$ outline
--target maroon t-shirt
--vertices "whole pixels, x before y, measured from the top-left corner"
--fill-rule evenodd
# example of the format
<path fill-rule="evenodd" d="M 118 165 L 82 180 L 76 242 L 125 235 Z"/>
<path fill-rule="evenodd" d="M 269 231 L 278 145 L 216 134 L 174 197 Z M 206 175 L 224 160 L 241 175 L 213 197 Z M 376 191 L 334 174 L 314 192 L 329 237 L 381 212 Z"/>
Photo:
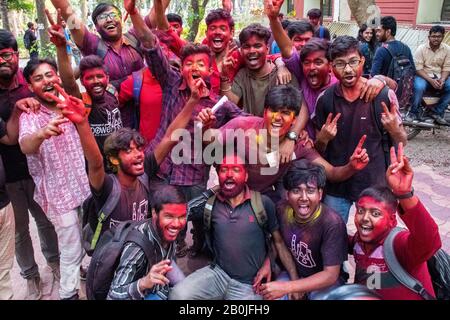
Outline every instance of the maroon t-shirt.
<path fill-rule="evenodd" d="M 25 155 L 22 153 L 18 144 L 11 146 L 0 144 L 0 153 L 2 157 L 6 178 L 6 183 L 10 183 L 25 179 L 31 179 L 31 176 L 29 175 L 27 163 Z M 7 122 L 10 117 L 16 102 L 21 99 L 33 96 L 33 93 L 28 89 L 28 85 L 22 73 L 22 70 L 18 70 L 17 75 L 12 85 L 8 88 L 4 88 L 0 87 L 0 116 L 3 121 Z"/>

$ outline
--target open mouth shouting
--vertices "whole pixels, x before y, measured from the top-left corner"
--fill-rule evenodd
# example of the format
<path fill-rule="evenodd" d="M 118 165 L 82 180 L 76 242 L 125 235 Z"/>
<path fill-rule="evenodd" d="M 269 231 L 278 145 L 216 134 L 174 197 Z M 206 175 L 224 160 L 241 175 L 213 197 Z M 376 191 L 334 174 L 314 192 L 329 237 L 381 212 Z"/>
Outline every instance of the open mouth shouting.
<path fill-rule="evenodd" d="M 213 37 L 211 44 L 212 44 L 212 48 L 216 50 L 223 49 L 224 45 L 224 39 L 221 37 L 215 37 L 214 39 Z"/>
<path fill-rule="evenodd" d="M 91 87 L 91 92 L 96 95 L 102 95 L 104 91 L 104 87 L 100 84 L 97 84 Z"/>

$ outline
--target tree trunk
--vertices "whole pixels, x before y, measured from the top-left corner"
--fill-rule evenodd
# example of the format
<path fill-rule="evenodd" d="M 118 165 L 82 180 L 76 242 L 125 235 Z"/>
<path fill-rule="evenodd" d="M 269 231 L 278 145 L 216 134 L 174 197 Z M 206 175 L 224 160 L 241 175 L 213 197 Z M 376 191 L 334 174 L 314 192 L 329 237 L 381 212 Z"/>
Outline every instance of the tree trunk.
<path fill-rule="evenodd" d="M 375 5 L 375 0 L 348 0 L 348 4 L 350 9 L 353 16 L 356 20 L 359 26 L 364 23 L 367 23 L 368 18 L 371 17 L 371 19 L 375 18 L 376 17 L 372 15 L 374 11 L 367 12 L 370 5 Z"/>
<path fill-rule="evenodd" d="M 193 13 L 192 21 L 190 21 L 190 29 L 189 33 L 188 38 L 189 41 L 194 42 L 198 32 L 200 22 L 201 22 L 205 14 L 205 10 L 207 3 L 208 5 L 209 0 L 191 0 L 191 5 Z"/>
<path fill-rule="evenodd" d="M 85 0 L 80 0 L 81 14 L 81 19 L 84 25 L 85 24 L 86 26 L 87 22 L 87 18 L 88 12 L 87 1 Z"/>
<path fill-rule="evenodd" d="M 4 29 L 9 30 L 10 30 L 9 20 L 8 15 L 7 0 L 0 0 L 0 13 L 3 26 Z"/>
<path fill-rule="evenodd" d="M 35 0 L 37 13 L 38 23 L 41 28 L 39 28 L 40 40 L 41 41 L 40 45 L 42 48 L 47 47 L 47 46 L 50 42 L 49 43 L 49 38 L 47 32 L 48 27 L 49 27 L 47 19 L 45 13 L 45 0 Z"/>

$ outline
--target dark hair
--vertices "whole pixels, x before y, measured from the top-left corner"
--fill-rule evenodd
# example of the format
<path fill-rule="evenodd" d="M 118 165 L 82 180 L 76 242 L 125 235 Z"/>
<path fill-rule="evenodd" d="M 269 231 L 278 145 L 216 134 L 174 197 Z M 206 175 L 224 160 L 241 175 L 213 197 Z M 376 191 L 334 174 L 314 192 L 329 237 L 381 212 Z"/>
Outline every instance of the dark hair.
<path fill-rule="evenodd" d="M 371 197 L 379 202 L 382 202 L 392 209 L 393 212 L 396 212 L 398 205 L 398 201 L 397 199 L 389 188 L 385 186 L 375 186 L 364 189 L 361 193 L 360 192 L 359 198 L 365 197 L 366 196 Z"/>
<path fill-rule="evenodd" d="M 184 195 L 181 190 L 174 186 L 170 185 L 164 185 L 155 191 L 152 196 L 152 208 L 158 213 L 161 211 L 164 204 L 182 204 L 186 203 L 186 199 Z"/>
<path fill-rule="evenodd" d="M 18 51 L 18 47 L 17 42 L 13 34 L 9 31 L 5 29 L 0 29 L 0 50 L 11 48 L 15 51 Z"/>
<path fill-rule="evenodd" d="M 180 15 L 173 13 L 168 13 L 166 16 L 166 17 L 169 23 L 170 22 L 176 22 L 180 24 L 182 27 L 183 23 L 182 18 Z"/>
<path fill-rule="evenodd" d="M 218 20 L 225 20 L 227 21 L 230 28 L 231 29 L 233 29 L 235 24 L 233 19 L 229 12 L 223 9 L 214 9 L 209 12 L 205 19 L 205 22 L 208 27 L 211 23 L 212 23 Z"/>
<path fill-rule="evenodd" d="M 269 109 L 275 111 L 280 110 L 284 108 L 294 111 L 296 116 L 299 114 L 302 101 L 302 96 L 299 90 L 291 85 L 280 85 L 270 88 L 265 97 L 265 109 Z"/>
<path fill-rule="evenodd" d="M 281 22 L 282 27 L 285 31 L 288 27 L 292 22 L 292 21 L 285 19 L 281 21 Z"/>
<path fill-rule="evenodd" d="M 42 64 L 49 64 L 54 70 L 57 74 L 58 70 L 57 65 L 54 59 L 48 58 L 40 58 L 38 59 L 33 59 L 29 60 L 27 64 L 23 70 L 23 75 L 28 83 L 32 83 L 31 82 L 30 80 L 32 75 L 38 67 Z"/>
<path fill-rule="evenodd" d="M 332 290 L 328 293 L 321 299 L 326 300 L 358 300 L 367 298 L 371 298 L 381 300 L 381 296 L 377 294 L 377 292 L 368 288 L 369 287 L 359 284 L 346 284 L 336 288 Z"/>
<path fill-rule="evenodd" d="M 241 31 L 239 35 L 239 39 L 241 46 L 253 36 L 255 36 L 261 39 L 263 39 L 266 44 L 267 45 L 271 36 L 271 33 L 268 28 L 265 27 L 258 23 L 252 23 L 246 27 Z"/>
<path fill-rule="evenodd" d="M 357 40 L 364 43 L 368 43 L 370 49 L 373 53 L 375 50 L 377 45 L 377 41 L 374 28 L 371 28 L 373 32 L 372 38 L 371 38 L 370 42 L 368 42 L 364 39 L 363 34 L 369 27 L 368 27 L 366 23 L 362 24 L 360 28 L 359 28 Z"/>
<path fill-rule="evenodd" d="M 107 72 L 108 74 L 107 69 L 103 61 L 99 56 L 95 55 L 90 55 L 83 57 L 80 62 L 79 65 L 80 76 L 82 77 L 87 70 L 95 68 L 100 68 L 104 70 L 106 74 Z"/>
<path fill-rule="evenodd" d="M 94 9 L 91 16 L 92 20 L 95 23 L 93 24 L 97 24 L 97 17 L 102 13 L 106 11 L 111 8 L 112 8 L 116 9 L 121 15 L 121 10 L 116 6 L 110 3 L 99 3 Z"/>
<path fill-rule="evenodd" d="M 320 51 L 324 51 L 325 52 L 325 56 L 328 60 L 329 55 L 329 51 L 330 45 L 329 41 L 325 39 L 315 38 L 313 38 L 307 42 L 303 47 L 300 52 L 300 57 L 301 61 L 304 61 L 307 57 L 309 55 L 314 52 Z"/>
<path fill-rule="evenodd" d="M 188 56 L 195 54 L 198 54 L 202 53 L 207 54 L 210 58 L 210 65 L 211 63 L 211 51 L 209 47 L 205 45 L 188 43 L 182 48 L 180 56 L 182 64 Z"/>
<path fill-rule="evenodd" d="M 380 21 L 381 25 L 384 30 L 391 30 L 391 35 L 394 36 L 396 35 L 397 28 L 397 24 L 396 19 L 392 16 L 383 16 Z"/>
<path fill-rule="evenodd" d="M 227 157 L 231 156 L 235 156 L 241 159 L 243 164 L 245 168 L 246 166 L 246 161 L 245 154 L 240 154 L 242 153 L 238 151 L 237 144 L 235 141 L 229 141 L 221 146 L 220 146 L 223 156 L 218 162 L 214 162 L 213 165 L 217 172 L 223 163 L 223 160 Z"/>
<path fill-rule="evenodd" d="M 319 18 L 323 15 L 322 14 L 321 10 L 317 8 L 313 8 L 308 11 L 307 16 L 311 18 Z"/>
<path fill-rule="evenodd" d="M 307 32 L 311 32 L 313 35 L 314 31 L 313 28 L 309 22 L 305 21 L 295 21 L 290 23 L 287 29 L 288 36 L 291 40 L 295 35 L 302 35 L 306 33 Z"/>
<path fill-rule="evenodd" d="M 444 27 L 439 25 L 435 25 L 434 27 L 433 25 L 429 32 L 429 36 L 430 35 L 433 33 L 440 33 L 444 35 L 445 35 L 445 29 Z"/>
<path fill-rule="evenodd" d="M 28 22 L 27 25 L 28 29 L 29 28 L 33 27 L 34 23 L 32 22 Z"/>
<path fill-rule="evenodd" d="M 325 170 L 323 166 L 314 164 L 305 159 L 303 159 L 298 161 L 294 161 L 291 165 L 288 171 L 285 175 L 283 179 L 283 185 L 286 190 L 291 190 L 298 187 L 300 184 L 315 183 L 318 189 L 324 189 L 326 182 L 326 177 Z"/>
<path fill-rule="evenodd" d="M 362 56 L 360 49 L 359 43 L 357 39 L 351 36 L 339 36 L 331 43 L 329 51 L 330 56 L 330 60 L 333 60 L 339 57 L 345 56 L 347 54 L 354 51 L 358 52 L 359 56 Z"/>
<path fill-rule="evenodd" d="M 146 143 L 145 138 L 138 132 L 136 130 L 124 127 L 114 132 L 107 137 L 104 143 L 104 153 L 107 159 L 112 158 L 110 157 L 118 158 L 119 152 L 129 149 L 131 141 L 134 141 L 138 147 L 143 147 Z M 117 168 L 113 165 L 108 160 L 108 164 L 113 170 Z"/>

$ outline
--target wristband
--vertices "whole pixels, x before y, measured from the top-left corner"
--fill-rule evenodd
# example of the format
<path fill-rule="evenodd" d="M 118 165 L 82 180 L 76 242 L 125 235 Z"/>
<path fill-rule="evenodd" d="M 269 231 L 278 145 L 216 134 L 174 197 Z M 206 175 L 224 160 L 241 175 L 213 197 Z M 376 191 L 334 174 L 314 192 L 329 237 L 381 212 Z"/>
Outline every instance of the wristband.
<path fill-rule="evenodd" d="M 412 197 L 413 197 L 414 193 L 414 188 L 412 187 L 410 192 L 404 194 L 398 195 L 394 194 L 395 197 L 400 200 L 404 199 L 408 199 Z"/>

